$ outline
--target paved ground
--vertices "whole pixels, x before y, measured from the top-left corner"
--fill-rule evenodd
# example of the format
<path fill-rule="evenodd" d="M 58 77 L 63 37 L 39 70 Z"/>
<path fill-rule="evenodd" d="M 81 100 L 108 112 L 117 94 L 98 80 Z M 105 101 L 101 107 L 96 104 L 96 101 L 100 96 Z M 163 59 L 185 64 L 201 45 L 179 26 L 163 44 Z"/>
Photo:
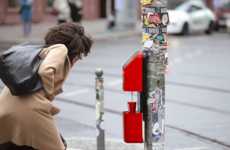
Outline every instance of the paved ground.
<path fill-rule="evenodd" d="M 227 67 L 230 63 L 228 58 L 229 54 L 228 48 L 229 46 L 229 35 L 223 34 L 215 34 L 211 36 L 197 35 L 186 37 L 171 36 L 169 53 L 170 71 L 167 77 L 167 89 L 166 93 L 167 105 L 167 123 L 166 146 L 168 150 L 210 150 L 229 149 L 229 142 L 230 132 L 228 132 L 229 127 L 229 100 L 230 96 L 229 85 L 229 79 L 228 77 L 230 73 Z M 121 91 L 121 71 L 122 65 L 132 53 L 140 47 L 139 38 L 133 36 L 133 38 L 109 41 L 102 43 L 96 43 L 93 51 L 91 55 L 76 66 L 67 82 L 65 87 L 68 92 L 60 96 L 57 105 L 61 106 L 63 110 L 59 117 L 70 119 L 85 125 L 79 134 L 85 133 L 87 137 L 95 136 L 95 128 L 94 95 L 90 94 L 94 92 L 94 71 L 96 67 L 102 67 L 105 72 L 105 104 L 106 108 L 118 112 L 117 114 L 106 112 L 105 117 L 105 126 L 108 138 L 122 139 L 121 115 L 118 113 L 126 110 L 126 103 L 130 96 Z M 79 132 L 62 127 L 63 133 L 67 133 L 67 137 L 77 137 Z M 88 117 L 82 118 L 83 115 Z M 71 114 L 75 114 L 73 117 Z M 72 103 L 74 100 L 75 104 Z"/>
<path fill-rule="evenodd" d="M 229 43 L 230 36 L 226 34 L 215 34 L 210 36 L 202 35 L 195 35 L 186 37 L 174 36 L 170 36 L 169 61 L 169 72 L 167 76 L 166 99 L 167 109 L 166 146 L 166 150 L 230 150 L 230 144 L 229 140 L 230 136 L 229 128 L 230 128 L 229 108 L 230 104 L 230 78 L 229 80 L 230 71 L 228 68 L 230 61 L 228 57 L 230 56 Z M 112 149 L 128 149 L 126 145 L 122 142 L 122 131 L 121 112 L 127 109 L 126 104 L 131 95 L 123 92 L 121 86 L 121 70 L 122 66 L 130 55 L 136 50 L 140 49 L 140 37 L 134 36 L 129 38 L 113 38 L 113 40 L 101 40 L 96 42 L 89 57 L 78 63 L 72 71 L 64 87 L 65 93 L 59 96 L 55 103 L 63 110 L 57 117 L 58 124 L 62 133 L 68 140 L 70 147 L 85 150 L 94 150 L 96 133 L 95 126 L 95 102 L 94 83 L 95 77 L 94 72 L 97 67 L 102 67 L 105 73 L 104 77 L 105 81 L 105 107 L 111 112 L 106 112 L 105 117 L 105 122 L 106 136 L 108 141 L 107 146 L 107 150 Z M 143 149 L 143 145 L 128 145 L 129 149 Z M 0 47 L 7 47 L 8 43 L 3 43 L 6 45 L 0 44 Z"/>
<path fill-rule="evenodd" d="M 52 21 L 46 21 L 41 23 L 35 24 L 32 25 L 32 31 L 30 36 L 29 37 L 25 37 L 23 36 L 22 27 L 20 24 L 10 25 L 1 25 L 0 28 L 0 44 L 9 43 L 16 43 L 32 41 L 31 42 L 39 43 L 43 42 L 43 39 L 45 35 L 49 29 L 50 28 L 56 25 L 56 21 L 54 20 L 50 20 Z M 93 39 L 98 40 L 104 40 L 110 38 L 108 39 L 119 37 L 129 36 L 136 35 L 137 33 L 138 28 L 134 30 L 117 30 L 115 31 L 111 30 L 107 30 L 107 23 L 105 19 L 100 19 L 102 20 L 88 21 L 83 21 L 82 24 L 85 28 L 86 33 L 92 35 Z"/>

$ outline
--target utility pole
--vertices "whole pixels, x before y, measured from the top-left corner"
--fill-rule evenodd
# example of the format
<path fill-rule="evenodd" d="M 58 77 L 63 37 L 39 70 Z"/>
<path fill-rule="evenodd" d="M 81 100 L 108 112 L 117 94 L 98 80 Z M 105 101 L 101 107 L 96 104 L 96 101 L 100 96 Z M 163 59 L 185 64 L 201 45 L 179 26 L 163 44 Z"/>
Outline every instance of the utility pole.
<path fill-rule="evenodd" d="M 167 65 L 168 60 L 167 56 L 167 25 L 169 22 L 169 18 L 166 7 L 166 0 L 140 0 L 142 5 L 142 13 L 141 15 L 143 27 L 143 37 L 142 37 L 144 57 L 144 77 L 143 81 L 145 86 L 144 85 L 144 90 L 141 96 L 142 109 L 144 117 L 145 129 L 145 137 L 144 150 L 164 150 L 165 134 L 165 72 Z"/>

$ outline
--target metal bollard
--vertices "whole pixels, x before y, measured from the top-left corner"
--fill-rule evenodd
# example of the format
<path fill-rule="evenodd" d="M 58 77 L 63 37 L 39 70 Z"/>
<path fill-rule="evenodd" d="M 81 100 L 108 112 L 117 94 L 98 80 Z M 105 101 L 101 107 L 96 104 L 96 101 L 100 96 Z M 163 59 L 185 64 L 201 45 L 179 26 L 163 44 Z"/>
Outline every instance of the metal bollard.
<path fill-rule="evenodd" d="M 104 110 L 104 95 L 103 78 L 103 70 L 101 68 L 97 68 L 95 72 L 96 76 L 96 83 L 95 87 L 96 93 L 96 119 L 97 137 L 97 150 L 105 150 L 105 130 L 103 128 L 104 118 L 103 120 Z"/>

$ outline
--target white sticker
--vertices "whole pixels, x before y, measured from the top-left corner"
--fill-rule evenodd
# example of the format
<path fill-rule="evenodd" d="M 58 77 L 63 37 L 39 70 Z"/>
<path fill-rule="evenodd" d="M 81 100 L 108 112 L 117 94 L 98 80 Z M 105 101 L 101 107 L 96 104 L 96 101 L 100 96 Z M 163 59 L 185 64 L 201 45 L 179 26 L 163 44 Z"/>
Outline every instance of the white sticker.
<path fill-rule="evenodd" d="M 144 48 L 149 49 L 151 49 L 153 45 L 153 41 L 151 40 L 149 40 L 144 43 Z"/>

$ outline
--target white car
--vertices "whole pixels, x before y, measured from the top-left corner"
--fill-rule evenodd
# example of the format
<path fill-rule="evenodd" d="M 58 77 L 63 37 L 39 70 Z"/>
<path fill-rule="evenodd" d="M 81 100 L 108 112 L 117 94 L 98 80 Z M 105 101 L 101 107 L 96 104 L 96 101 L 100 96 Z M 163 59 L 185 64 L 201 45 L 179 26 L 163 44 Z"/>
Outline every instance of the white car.
<path fill-rule="evenodd" d="M 189 0 L 182 3 L 173 10 L 169 10 L 169 16 L 170 22 L 168 26 L 168 33 L 171 34 L 182 34 L 184 35 L 195 32 L 204 32 L 208 34 L 210 34 L 213 30 L 216 18 L 213 12 L 208 8 L 206 6 L 201 0 Z"/>

